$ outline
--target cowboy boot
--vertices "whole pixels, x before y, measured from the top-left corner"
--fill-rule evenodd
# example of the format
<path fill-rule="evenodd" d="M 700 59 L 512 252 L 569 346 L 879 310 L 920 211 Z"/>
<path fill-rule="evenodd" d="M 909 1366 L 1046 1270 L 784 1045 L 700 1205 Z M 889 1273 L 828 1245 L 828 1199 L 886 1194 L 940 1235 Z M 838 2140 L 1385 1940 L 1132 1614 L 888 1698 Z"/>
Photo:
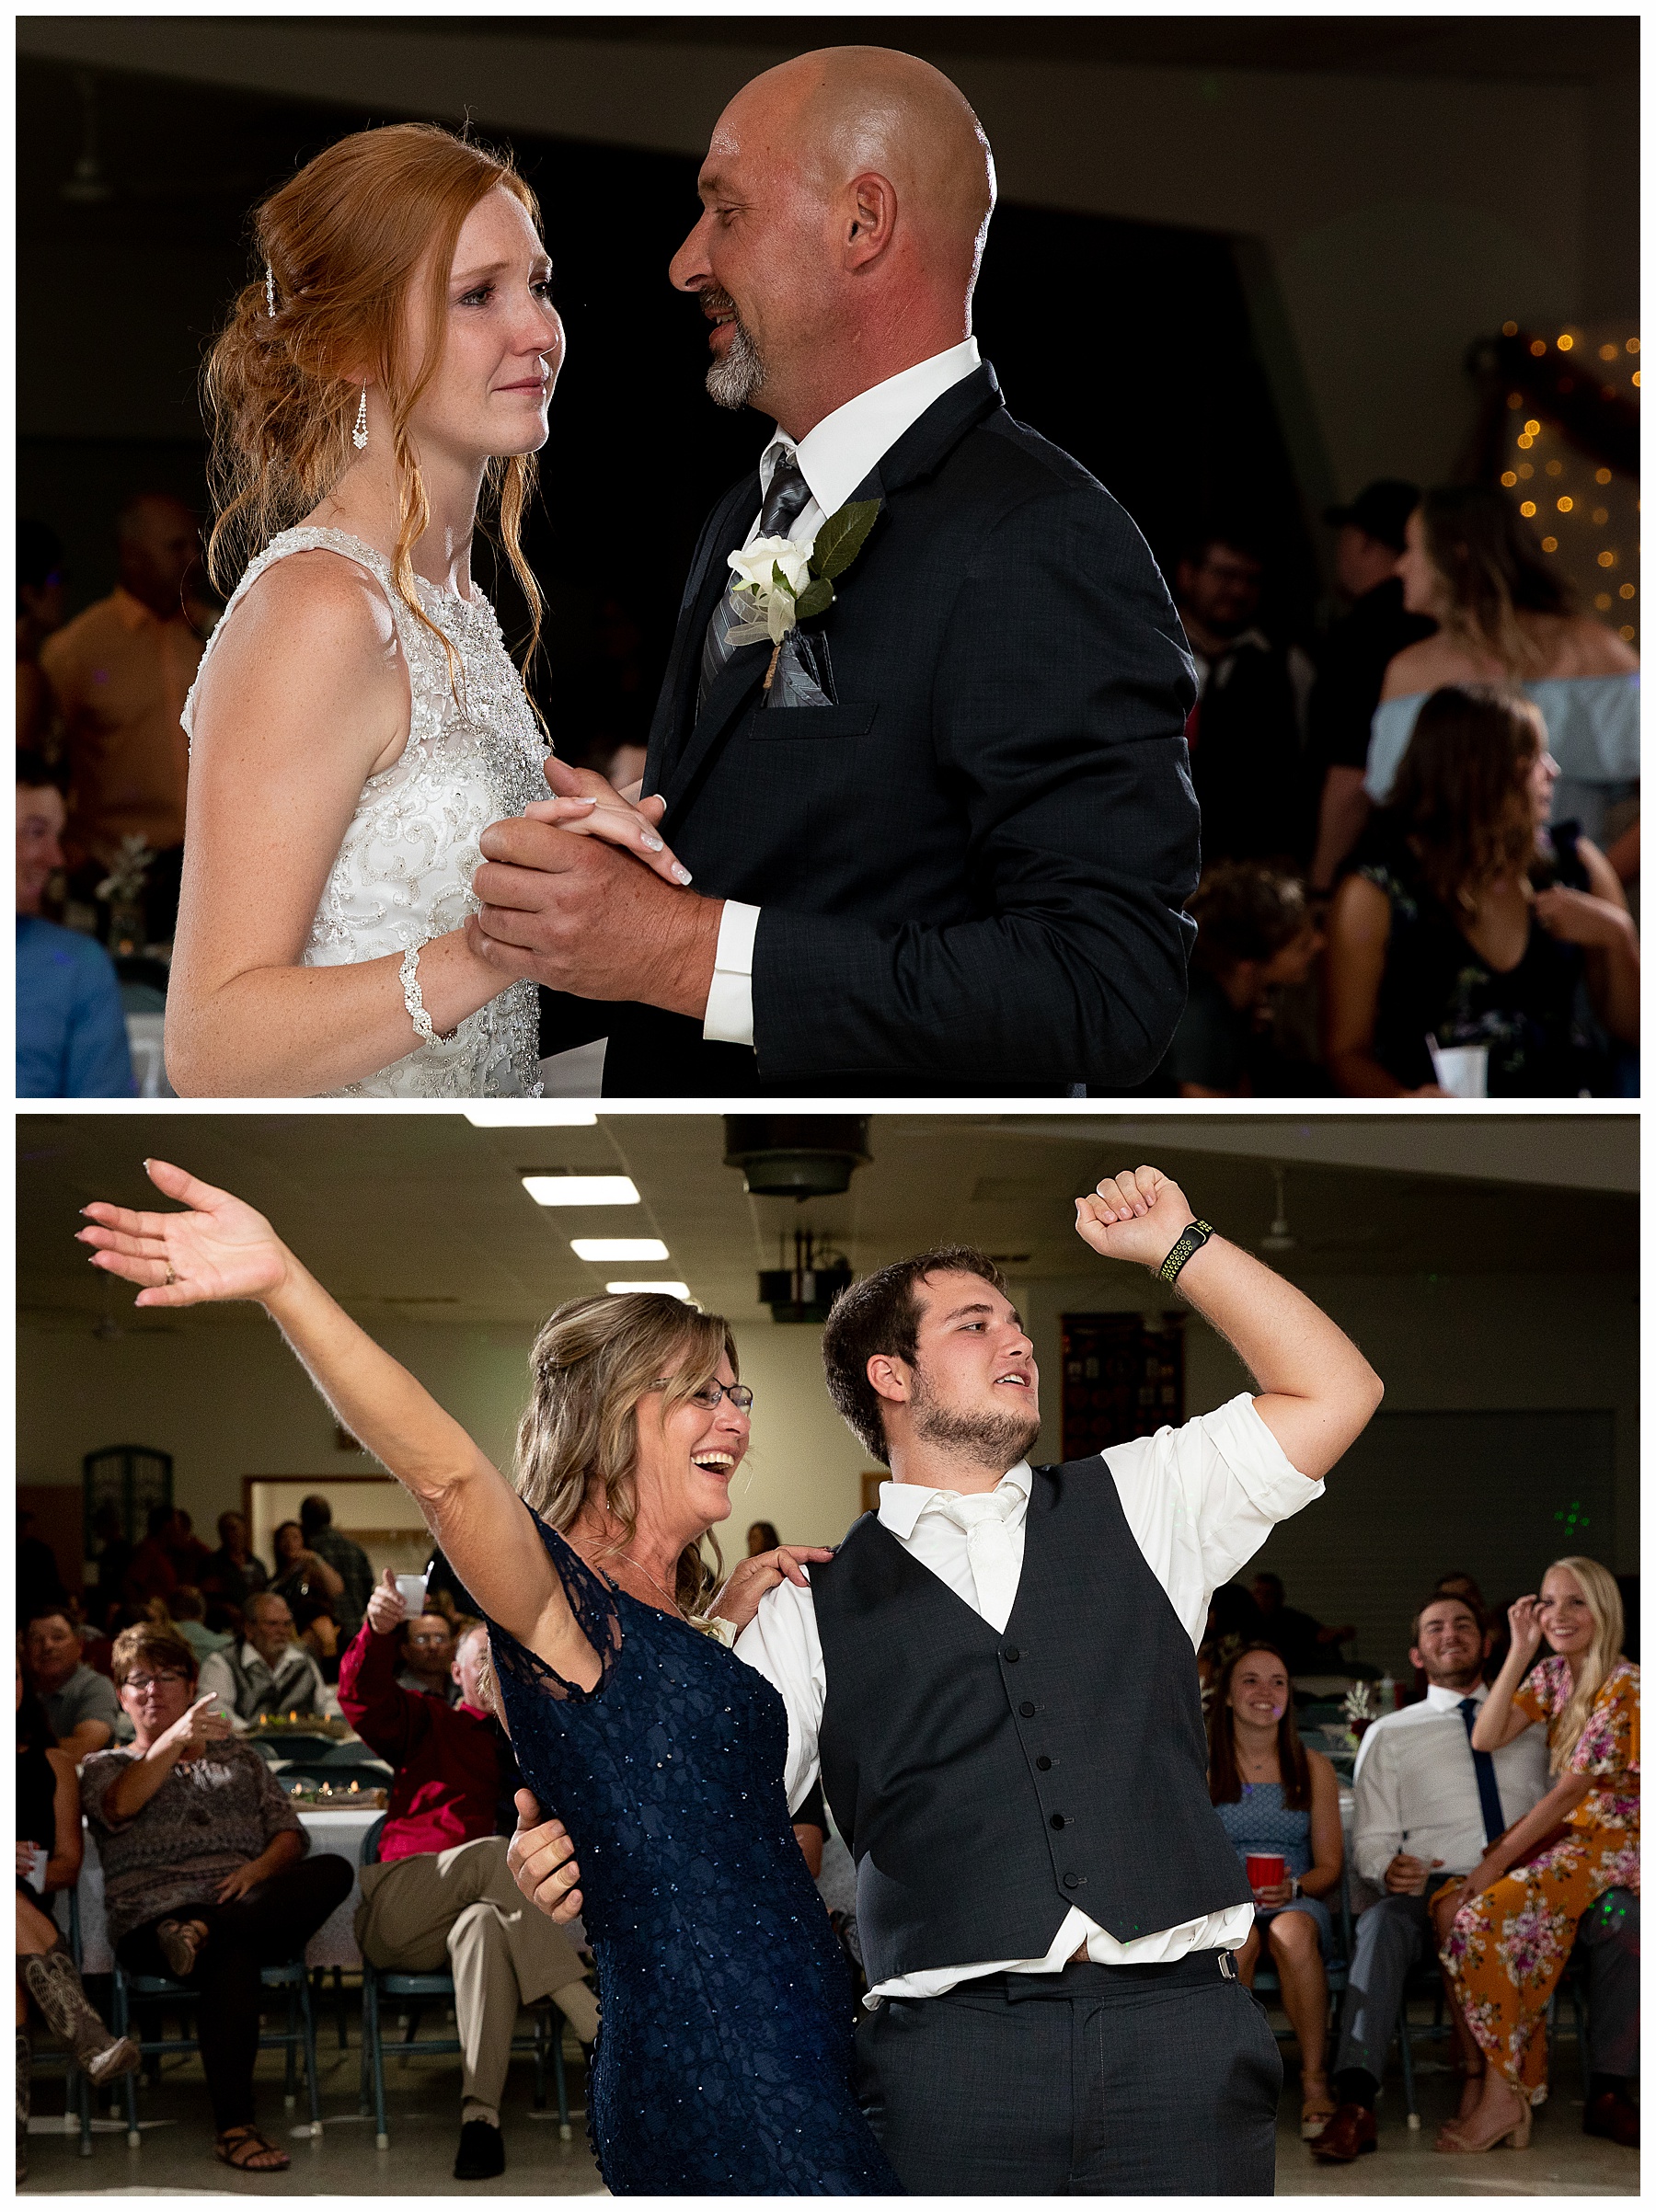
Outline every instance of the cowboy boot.
<path fill-rule="evenodd" d="M 79 2066 L 95 2082 L 100 2084 L 135 2069 L 142 2062 L 141 2051 L 129 2037 L 115 2038 L 87 1999 L 75 1966 L 66 1951 L 60 1948 L 28 1957 L 22 1961 L 23 1978 L 29 1993 L 51 2028 L 71 2045 Z"/>

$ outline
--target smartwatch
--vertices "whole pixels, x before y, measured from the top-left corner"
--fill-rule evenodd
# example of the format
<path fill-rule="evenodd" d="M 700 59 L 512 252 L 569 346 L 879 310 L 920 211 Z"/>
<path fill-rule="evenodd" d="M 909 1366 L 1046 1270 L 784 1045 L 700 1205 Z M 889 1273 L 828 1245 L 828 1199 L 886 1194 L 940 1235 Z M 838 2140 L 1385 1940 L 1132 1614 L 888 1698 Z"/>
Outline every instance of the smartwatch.
<path fill-rule="evenodd" d="M 1199 1218 L 1188 1224 L 1167 1255 L 1157 1271 L 1158 1279 L 1171 1286 L 1193 1254 L 1204 1244 L 1214 1232 L 1212 1224 Z"/>

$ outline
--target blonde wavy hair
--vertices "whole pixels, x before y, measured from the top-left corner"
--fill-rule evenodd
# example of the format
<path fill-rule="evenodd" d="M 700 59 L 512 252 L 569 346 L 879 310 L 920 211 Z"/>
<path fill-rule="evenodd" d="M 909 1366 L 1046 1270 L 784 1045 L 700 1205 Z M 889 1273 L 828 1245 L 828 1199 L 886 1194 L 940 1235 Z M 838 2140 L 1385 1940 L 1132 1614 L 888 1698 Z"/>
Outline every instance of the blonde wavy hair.
<path fill-rule="evenodd" d="M 661 1419 L 715 1379 L 722 1357 L 737 1370 L 736 1347 L 727 1322 L 663 1293 L 628 1293 L 581 1298 L 558 1306 L 542 1324 L 531 1352 L 532 1393 L 518 1429 L 514 1481 L 526 1505 L 553 1527 L 567 1533 L 589 1500 L 620 1523 L 624 1551 L 636 1532 L 638 1508 L 634 1480 L 638 1441 L 638 1402 L 665 1379 Z M 711 1532 L 685 1546 L 677 1562 L 674 1596 L 688 1614 L 700 1617 L 722 1580 L 722 1558 Z M 703 1542 L 712 1545 L 712 1566 L 703 1553 Z"/>
<path fill-rule="evenodd" d="M 1549 1766 L 1554 1774 L 1561 1772 L 1579 1741 L 1601 1688 L 1622 1654 L 1625 1622 L 1621 1595 L 1614 1577 L 1600 1563 L 1581 1555 L 1570 1555 L 1552 1562 L 1547 1571 L 1566 1570 L 1576 1578 L 1594 1623 L 1594 1636 L 1567 1703 L 1549 1732 Z"/>
<path fill-rule="evenodd" d="M 454 648 L 420 607 L 410 556 L 430 522 L 429 499 L 408 428 L 414 409 L 442 364 L 450 270 L 466 217 L 497 187 L 510 191 L 540 229 L 539 203 L 506 155 L 431 124 L 405 123 L 354 132 L 328 147 L 256 208 L 252 232 L 260 273 L 240 292 L 204 363 L 202 397 L 212 423 L 211 472 L 216 517 L 206 553 L 209 574 L 223 590 L 271 536 L 301 521 L 335 486 L 351 462 L 359 387 L 347 378 L 366 367 L 388 399 L 399 496 L 397 535 L 391 560 L 392 584 L 414 620 L 442 644 L 453 682 L 460 671 Z M 523 520 L 535 487 L 536 458 L 531 453 L 492 460 L 486 473 L 478 526 L 494 508 L 499 540 L 529 608 L 530 633 L 522 665 L 526 671 L 539 643 L 543 597 L 520 546 Z M 428 338 L 421 360 L 412 360 L 406 311 L 423 267 Z"/>

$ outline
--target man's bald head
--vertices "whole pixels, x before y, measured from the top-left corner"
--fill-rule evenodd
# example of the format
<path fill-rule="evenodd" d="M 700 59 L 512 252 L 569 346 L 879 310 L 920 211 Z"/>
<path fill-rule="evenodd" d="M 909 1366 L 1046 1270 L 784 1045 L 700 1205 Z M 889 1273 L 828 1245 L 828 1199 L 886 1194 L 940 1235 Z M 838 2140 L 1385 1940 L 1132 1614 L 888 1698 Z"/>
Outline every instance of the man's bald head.
<path fill-rule="evenodd" d="M 971 333 L 970 304 L 995 189 L 989 144 L 968 101 L 946 76 L 918 58 L 880 47 L 845 45 L 803 54 L 762 74 L 734 97 L 719 120 L 697 183 L 705 213 L 673 262 L 673 281 L 698 296 L 714 327 L 709 390 L 724 405 L 764 407 L 796 438 L 857 394 L 959 343 Z"/>
<path fill-rule="evenodd" d="M 876 172 L 894 185 L 907 220 L 917 227 L 932 253 L 965 261 L 973 279 L 996 192 L 993 155 L 976 115 L 960 90 L 945 74 L 917 57 L 877 46 L 846 46 L 819 50 L 778 65 L 752 81 L 727 109 L 720 125 L 740 132 L 743 115 L 774 109 L 801 163 L 826 195 L 845 188 L 864 173 Z"/>

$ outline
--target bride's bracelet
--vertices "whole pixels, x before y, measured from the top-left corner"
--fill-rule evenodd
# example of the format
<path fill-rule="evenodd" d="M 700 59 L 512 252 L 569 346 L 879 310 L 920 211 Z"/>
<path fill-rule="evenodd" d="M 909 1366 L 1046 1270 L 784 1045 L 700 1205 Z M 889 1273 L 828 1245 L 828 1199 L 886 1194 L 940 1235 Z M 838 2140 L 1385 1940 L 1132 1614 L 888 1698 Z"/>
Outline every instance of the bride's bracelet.
<path fill-rule="evenodd" d="M 402 957 L 400 974 L 405 1005 L 421 1044 L 452 1041 L 458 1029 L 442 1035 L 435 1032 L 431 1020 L 424 1006 L 417 972 L 420 948 L 417 946 L 407 950 Z"/>

